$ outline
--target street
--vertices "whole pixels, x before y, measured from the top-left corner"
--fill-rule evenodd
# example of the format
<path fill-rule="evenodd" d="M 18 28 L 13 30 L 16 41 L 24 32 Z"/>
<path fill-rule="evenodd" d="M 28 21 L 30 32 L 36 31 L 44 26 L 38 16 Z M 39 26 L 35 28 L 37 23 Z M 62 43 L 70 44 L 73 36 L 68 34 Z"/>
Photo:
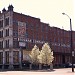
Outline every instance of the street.
<path fill-rule="evenodd" d="M 0 75 L 75 75 L 75 73 L 74 71 L 73 73 L 71 68 L 63 68 L 61 69 L 54 69 L 53 71 L 47 70 L 36 70 L 24 71 L 0 71 Z"/>

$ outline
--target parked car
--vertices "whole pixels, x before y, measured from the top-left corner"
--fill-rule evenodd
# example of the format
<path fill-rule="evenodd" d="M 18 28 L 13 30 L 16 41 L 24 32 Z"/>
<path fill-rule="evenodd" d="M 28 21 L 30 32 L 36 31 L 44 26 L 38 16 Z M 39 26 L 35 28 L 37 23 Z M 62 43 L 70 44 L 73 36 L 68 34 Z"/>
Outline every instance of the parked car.
<path fill-rule="evenodd" d="M 65 66 L 66 68 L 71 67 L 72 67 L 72 64 L 73 63 L 66 63 Z M 73 64 L 74 68 L 75 66 L 75 64 Z"/>
<path fill-rule="evenodd" d="M 69 67 L 72 67 L 72 64 L 70 63 L 69 62 Z M 74 68 L 75 66 L 75 64 L 73 64 Z"/>

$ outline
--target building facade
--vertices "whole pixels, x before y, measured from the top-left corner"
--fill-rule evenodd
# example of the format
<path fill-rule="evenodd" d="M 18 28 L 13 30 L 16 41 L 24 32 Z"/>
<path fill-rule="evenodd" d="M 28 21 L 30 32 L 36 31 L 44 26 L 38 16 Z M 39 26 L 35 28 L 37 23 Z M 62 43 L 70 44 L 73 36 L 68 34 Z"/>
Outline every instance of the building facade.
<path fill-rule="evenodd" d="M 41 22 L 39 18 L 32 17 L 28 15 L 23 15 L 25 14 L 14 12 L 13 10 L 13 6 L 11 5 L 9 5 L 7 11 L 5 8 L 2 10 L 2 14 L 0 11 L 0 67 L 4 68 L 5 67 L 12 68 L 16 65 L 19 65 L 21 68 L 21 64 L 22 60 L 26 59 L 26 58 L 35 44 L 41 49 L 42 45 L 46 42 L 47 42 L 51 45 L 50 46 L 54 53 L 54 59 L 53 64 L 56 65 L 64 64 L 68 62 L 71 62 L 71 57 L 70 40 L 70 31 L 69 31 L 55 27 L 50 27 L 49 24 Z M 75 31 L 73 31 L 73 49 L 75 49 Z"/>

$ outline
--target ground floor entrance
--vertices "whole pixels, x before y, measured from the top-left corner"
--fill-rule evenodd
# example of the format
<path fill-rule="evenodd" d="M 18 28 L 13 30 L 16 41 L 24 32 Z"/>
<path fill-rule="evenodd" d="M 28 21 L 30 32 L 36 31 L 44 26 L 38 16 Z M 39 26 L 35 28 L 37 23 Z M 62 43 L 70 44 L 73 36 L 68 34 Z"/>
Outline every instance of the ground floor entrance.
<path fill-rule="evenodd" d="M 7 68 L 11 69 L 19 67 L 21 67 L 21 60 L 22 59 L 21 55 L 22 57 L 21 53 L 22 55 L 21 50 L 17 49 L 18 50 L 14 49 L 10 50 L 9 49 L 7 50 L 1 50 L 0 53 L 0 68 L 2 68 L 7 69 Z"/>
<path fill-rule="evenodd" d="M 63 54 L 62 52 L 62 54 L 60 53 L 55 54 L 57 53 L 54 54 L 54 58 L 53 65 L 56 67 L 64 67 L 65 64 L 70 63 L 71 63 L 71 55 L 66 53 Z"/>

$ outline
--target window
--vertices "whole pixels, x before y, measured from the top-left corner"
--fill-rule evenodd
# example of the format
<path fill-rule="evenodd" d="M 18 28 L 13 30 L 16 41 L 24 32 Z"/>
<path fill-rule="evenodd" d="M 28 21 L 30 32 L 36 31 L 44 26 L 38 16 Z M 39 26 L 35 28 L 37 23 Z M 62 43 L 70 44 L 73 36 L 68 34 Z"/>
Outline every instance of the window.
<path fill-rule="evenodd" d="M 42 24 L 41 28 L 41 32 L 42 32 L 46 31 L 44 30 L 44 26 Z"/>
<path fill-rule="evenodd" d="M 3 30 L 1 33 L 1 37 L 3 37 Z"/>
<path fill-rule="evenodd" d="M 18 25 L 18 21 L 17 20 L 13 20 L 13 25 Z"/>
<path fill-rule="evenodd" d="M 0 49 L 4 48 L 3 47 L 3 41 L 0 41 Z"/>
<path fill-rule="evenodd" d="M 9 17 L 5 19 L 5 26 L 9 25 Z"/>
<path fill-rule="evenodd" d="M 36 25 L 36 29 L 38 30 L 39 29 L 39 25 L 37 23 Z"/>
<path fill-rule="evenodd" d="M 60 31 L 58 29 L 58 35 L 60 35 Z M 55 34 L 56 36 L 56 33 Z"/>
<path fill-rule="evenodd" d="M 27 28 L 29 28 L 29 24 L 27 22 L 26 27 Z"/>
<path fill-rule="evenodd" d="M 0 28 L 3 27 L 3 20 L 1 20 L 0 23 Z"/>
<path fill-rule="evenodd" d="M 48 33 L 48 27 L 47 26 L 45 27 L 46 33 Z"/>
<path fill-rule="evenodd" d="M 41 40 L 44 41 L 44 35 L 42 33 Z"/>
<path fill-rule="evenodd" d="M 18 51 L 14 51 L 13 54 L 13 63 L 19 63 L 19 52 Z"/>
<path fill-rule="evenodd" d="M 13 32 L 13 36 L 18 36 L 18 33 L 15 29 Z"/>
<path fill-rule="evenodd" d="M 13 48 L 18 48 L 18 42 L 19 41 L 15 40 L 13 42 Z"/>
<path fill-rule="evenodd" d="M 48 36 L 46 34 L 45 38 L 47 38 L 45 40 L 47 41 L 48 40 Z"/>
<path fill-rule="evenodd" d="M 0 52 L 0 64 L 4 63 L 3 62 L 3 52 Z"/>
<path fill-rule="evenodd" d="M 6 29 L 6 36 L 9 36 L 9 29 Z"/>
<path fill-rule="evenodd" d="M 5 61 L 6 59 L 6 64 L 9 64 L 9 51 L 6 51 L 5 54 L 5 58 L 6 56 Z"/>
<path fill-rule="evenodd" d="M 25 36 L 27 39 L 28 37 L 28 33 L 26 31 Z"/>
<path fill-rule="evenodd" d="M 0 31 L 0 38 L 4 37 L 3 36 L 3 31 Z"/>
<path fill-rule="evenodd" d="M 6 48 L 9 48 L 9 40 L 5 40 Z"/>

